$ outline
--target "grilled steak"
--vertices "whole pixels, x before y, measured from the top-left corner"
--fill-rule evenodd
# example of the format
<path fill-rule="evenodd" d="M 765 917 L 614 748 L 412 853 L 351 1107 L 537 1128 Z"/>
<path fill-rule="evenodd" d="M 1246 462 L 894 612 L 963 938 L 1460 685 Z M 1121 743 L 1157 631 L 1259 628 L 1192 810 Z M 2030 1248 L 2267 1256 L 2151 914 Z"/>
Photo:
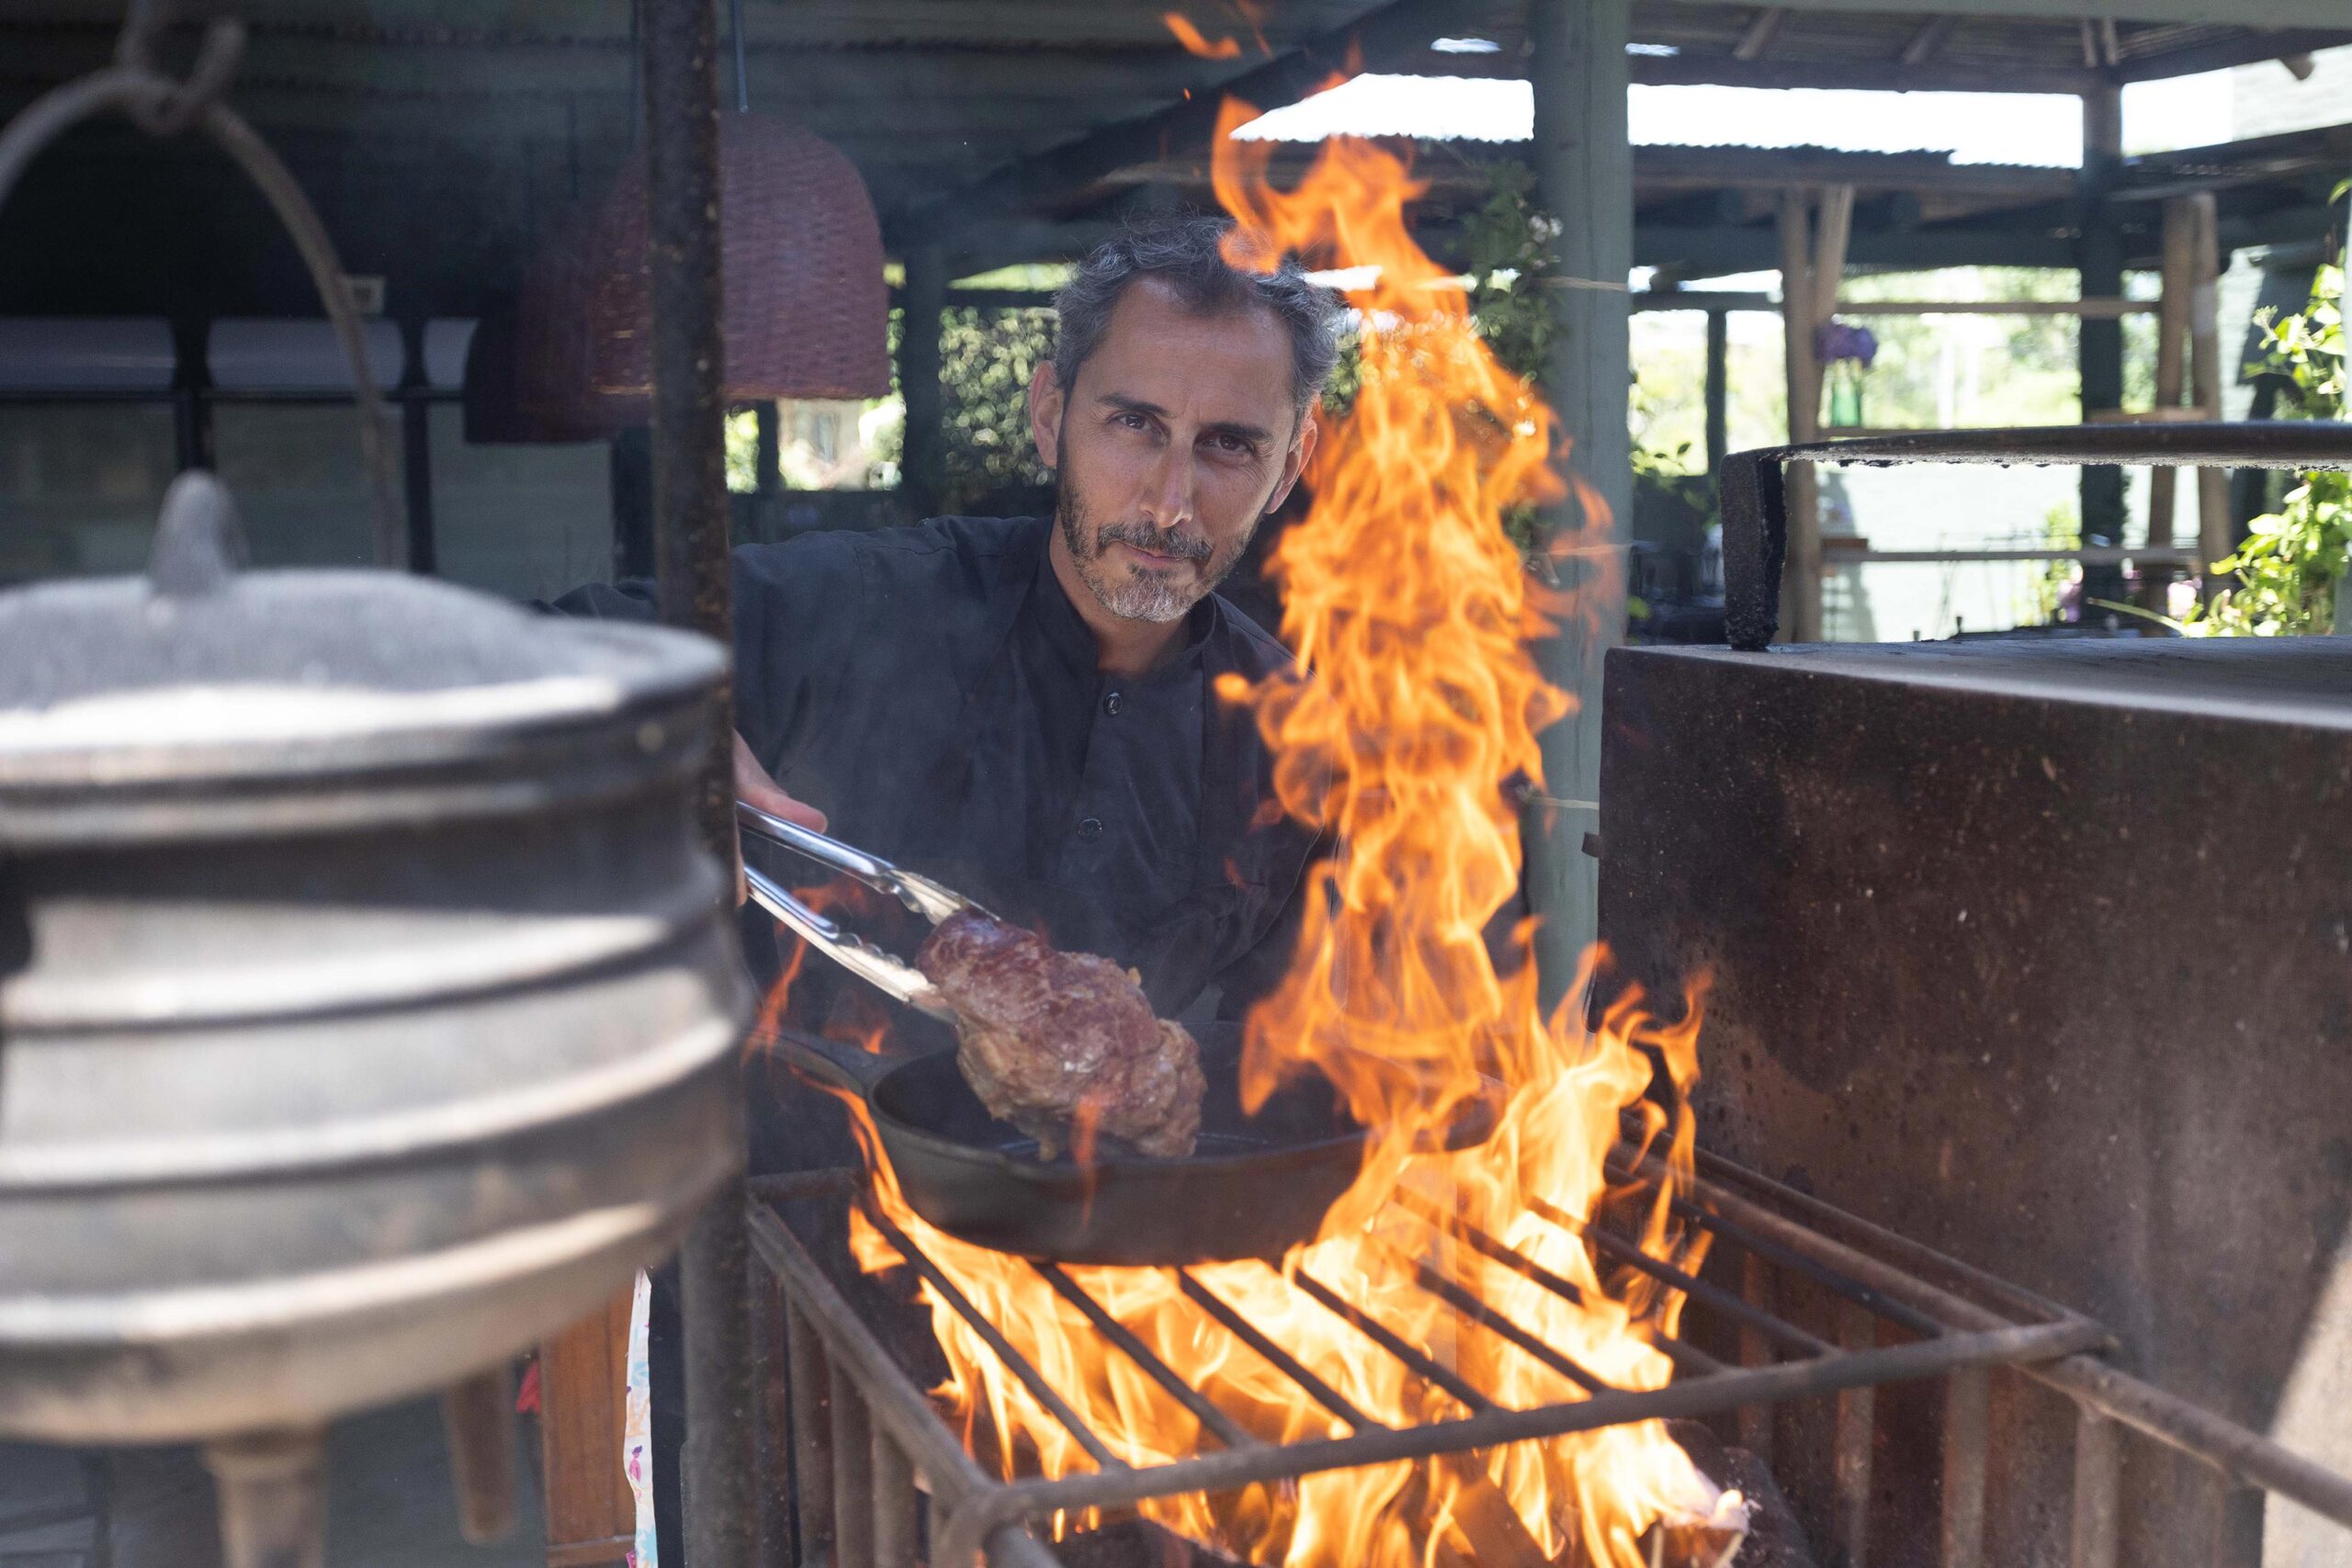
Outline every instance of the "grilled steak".
<path fill-rule="evenodd" d="M 1052 1158 L 1082 1121 L 1148 1155 L 1180 1158 L 1193 1150 L 1204 1086 L 1196 1043 L 1181 1025 L 1156 1018 L 1135 974 L 1094 954 L 1058 953 L 1039 938 L 985 916 L 967 911 L 950 918 L 931 933 L 916 963 L 958 1015 L 959 1066 L 989 1112 L 1037 1138 L 1043 1156 Z"/>

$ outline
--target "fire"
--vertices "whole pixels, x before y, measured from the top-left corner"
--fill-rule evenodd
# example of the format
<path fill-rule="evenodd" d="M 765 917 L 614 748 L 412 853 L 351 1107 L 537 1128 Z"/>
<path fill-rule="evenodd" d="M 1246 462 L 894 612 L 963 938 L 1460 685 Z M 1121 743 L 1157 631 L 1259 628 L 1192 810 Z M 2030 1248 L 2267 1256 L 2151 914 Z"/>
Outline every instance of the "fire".
<path fill-rule="evenodd" d="M 855 1044 L 869 1052 L 879 1052 L 891 1022 L 887 1004 L 867 987 L 844 985 L 834 987 L 825 1015 L 814 1023 L 818 1033 L 827 1038 Z M 836 917 L 870 932 L 883 923 L 907 924 L 904 909 L 893 900 L 853 881 L 838 880 L 791 890 L 814 913 Z M 793 941 L 784 954 L 780 973 L 766 993 L 746 1038 L 746 1050 L 762 1054 L 773 1048 L 781 1024 L 800 989 L 798 984 L 810 950 L 805 942 Z"/>
<path fill-rule="evenodd" d="M 1178 11 L 1163 13 L 1161 20 L 1185 51 L 1195 57 L 1211 60 L 1238 59 L 1242 51 L 1238 39 L 1229 37 L 1210 41 L 1189 17 Z"/>
<path fill-rule="evenodd" d="M 1661 1387 L 1671 1367 L 1650 1336 L 1672 1331 L 1680 1303 L 1600 1268 L 1579 1232 L 1610 1194 L 1603 1165 L 1630 1110 L 1687 1172 L 1691 1123 L 1646 1101 L 1656 1052 L 1684 1102 L 1697 1075 L 1698 996 L 1669 1024 L 1628 996 L 1590 1022 L 1578 1006 L 1541 1007 L 1526 925 L 1498 925 L 1518 887 L 1521 848 L 1510 786 L 1543 777 L 1537 736 L 1572 705 L 1537 673 L 1528 640 L 1589 607 L 1538 585 L 1501 524 L 1507 507 L 1559 494 L 1553 417 L 1529 387 L 1498 365 L 1472 327 L 1463 290 L 1410 241 L 1404 212 L 1419 190 L 1402 162 L 1370 144 L 1334 142 L 1295 191 L 1276 192 L 1264 178 L 1268 148 L 1223 135 L 1252 111 L 1228 103 L 1216 145 L 1216 189 L 1238 222 L 1228 254 L 1261 267 L 1287 251 L 1351 274 L 1363 372 L 1353 407 L 1325 432 L 1312 478 L 1313 509 L 1275 547 L 1286 635 L 1314 679 L 1218 694 L 1251 705 L 1277 756 L 1281 806 L 1346 847 L 1314 873 L 1302 945 L 1284 985 L 1250 1018 L 1244 1092 L 1254 1102 L 1292 1074 L 1323 1073 L 1379 1134 L 1362 1174 L 1311 1242 L 1282 1261 L 1200 1266 L 1192 1276 L 1373 1418 L 1396 1426 L 1462 1417 L 1465 1410 L 1317 1302 L 1295 1280 L 1309 1275 L 1510 1408 L 1583 1399 L 1578 1385 L 1426 1291 L 1415 1266 L 1429 1263 L 1611 1385 Z M 1578 1562 L 1620 1568 L 1653 1563 L 1668 1530 L 1715 1519 L 1709 1561 L 1736 1538 L 1737 1499 L 1720 1497 L 1655 1422 L 1423 1462 L 1313 1475 L 1290 1485 L 1145 1504 L 1141 1511 L 1174 1530 L 1263 1564 L 1425 1568 L 1440 1562 Z M 956 1241 L 914 1216 L 876 1159 L 879 1205 L 971 1297 L 1121 1456 L 1139 1467 L 1213 1450 L 1216 1442 L 1023 1261 Z M 1189 1382 L 1255 1437 L 1279 1441 L 1347 1431 L 1185 1295 L 1173 1270 L 1071 1268 L 1072 1278 Z M 953 1370 L 936 1395 L 1010 1473 L 1085 1472 L 1094 1465 L 956 1314 L 933 1301 L 933 1323 Z M 1645 1248 L 1694 1269 L 1703 1244 L 1675 1230 L 1662 1192 L 1643 1216 Z M 1494 1135 L 1459 1154 L 1429 1150 L 1465 1106 L 1501 1099 Z M 1576 1303 L 1467 1246 L 1481 1232 L 1580 1288 Z M 861 1215 L 853 1240 L 862 1268 L 889 1269 L 899 1257 Z"/>

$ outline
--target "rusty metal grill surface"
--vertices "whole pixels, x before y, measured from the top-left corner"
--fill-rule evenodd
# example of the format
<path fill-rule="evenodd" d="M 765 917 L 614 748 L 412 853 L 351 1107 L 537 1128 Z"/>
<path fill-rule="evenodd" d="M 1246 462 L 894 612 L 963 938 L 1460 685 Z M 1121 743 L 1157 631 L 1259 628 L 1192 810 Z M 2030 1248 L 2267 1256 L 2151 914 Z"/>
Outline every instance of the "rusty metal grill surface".
<path fill-rule="evenodd" d="M 1056 1479 L 999 1477 L 973 1459 L 922 1393 L 925 1382 L 853 1303 L 857 1271 L 838 1241 L 849 1205 L 866 1202 L 859 1175 L 840 1170 L 755 1181 L 750 1230 L 777 1297 L 765 1302 L 770 1354 L 790 1375 L 769 1380 L 770 1474 L 783 1475 L 783 1432 L 790 1431 L 789 1529 L 784 1492 L 772 1487 L 765 1529 L 777 1554 L 791 1536 L 801 1562 L 846 1568 L 931 1562 L 1052 1563 L 1028 1521 L 1374 1463 L 1454 1455 L 1631 1421 L 1737 1413 L 1742 1443 L 1769 1456 L 1771 1404 L 1804 1396 L 1836 1395 L 1837 1513 L 1827 1555 L 1860 1567 L 1868 1536 L 1873 1386 L 1907 1380 L 1945 1379 L 1943 1568 L 1971 1568 L 1983 1560 L 1989 1369 L 2009 1366 L 2075 1403 L 2075 1568 L 2112 1568 L 2118 1422 L 2206 1461 L 2224 1488 L 2277 1490 L 2340 1522 L 2352 1523 L 2352 1485 L 2248 1431 L 2117 1372 L 2098 1358 L 2113 1341 L 2100 1324 L 1732 1166 L 1702 1156 L 1702 1176 L 1675 1210 L 1714 1239 L 1708 1280 L 1647 1257 L 1628 1238 L 1553 1211 L 1545 1216 L 1587 1236 L 1602 1264 L 1623 1264 L 1688 1294 L 1685 1320 L 1717 1350 L 1736 1342 L 1737 1361 L 1647 1325 L 1675 1372 L 1664 1389 L 1615 1389 L 1427 1263 L 1415 1266 L 1419 1286 L 1586 1390 L 1584 1398 L 1531 1408 L 1507 1408 L 1350 1300 L 1346 1282 L 1299 1272 L 1295 1287 L 1465 1410 L 1458 1418 L 1393 1427 L 1364 1415 L 1186 1270 L 1177 1274 L 1182 1291 L 1347 1429 L 1347 1436 L 1276 1444 L 1255 1438 L 1124 1328 L 1062 1269 L 1032 1265 L 1105 1339 L 1202 1424 L 1205 1450 L 1176 1461 L 1136 1466 L 1121 1457 L 1116 1435 L 1095 1431 L 898 1226 L 865 1207 L 884 1238 L 1065 1427 L 1096 1468 Z M 1456 1229 L 1462 1244 L 1573 1300 L 1578 1290 L 1489 1235 Z M 1828 1305 L 1828 1323 L 1807 1326 L 1773 1304 L 1804 1293 Z M 1649 1185 L 1664 1172 L 1621 1149 L 1611 1177 Z M 1428 1200 L 1401 1193 L 1398 1203 L 1441 1219 Z"/>

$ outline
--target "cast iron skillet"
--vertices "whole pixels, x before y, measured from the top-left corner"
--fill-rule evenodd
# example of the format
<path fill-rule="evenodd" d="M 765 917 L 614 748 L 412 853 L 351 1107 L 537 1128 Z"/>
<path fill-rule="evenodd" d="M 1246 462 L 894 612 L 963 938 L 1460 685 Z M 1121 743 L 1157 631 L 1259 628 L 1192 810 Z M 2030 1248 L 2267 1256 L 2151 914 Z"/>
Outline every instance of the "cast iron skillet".
<path fill-rule="evenodd" d="M 925 1221 L 965 1241 L 1032 1258 L 1118 1266 L 1172 1266 L 1253 1257 L 1271 1258 L 1313 1236 L 1326 1212 L 1357 1175 L 1367 1134 L 1323 1081 L 1294 1083 L 1276 1092 L 1253 1118 L 1241 1114 L 1238 1090 L 1240 1040 L 1238 1025 L 1195 1030 L 1207 1086 L 1196 1153 L 1184 1159 L 1106 1156 L 1083 1168 L 1067 1156 L 1041 1162 L 1033 1138 L 989 1115 L 962 1076 L 953 1050 L 896 1059 L 784 1029 L 777 1041 L 795 1067 L 865 1099 L 906 1201 Z M 1491 1134 L 1500 1099 L 1492 1095 L 1458 1113 L 1443 1143 L 1448 1149 L 1468 1148 Z"/>

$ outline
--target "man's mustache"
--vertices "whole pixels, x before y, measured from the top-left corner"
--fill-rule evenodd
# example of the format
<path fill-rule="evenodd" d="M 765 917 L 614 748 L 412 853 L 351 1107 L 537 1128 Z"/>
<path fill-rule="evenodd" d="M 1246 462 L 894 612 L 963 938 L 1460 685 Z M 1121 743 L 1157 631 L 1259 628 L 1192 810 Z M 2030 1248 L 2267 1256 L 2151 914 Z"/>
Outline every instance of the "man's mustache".
<path fill-rule="evenodd" d="M 1194 561 L 1205 561 L 1213 555 L 1213 547 L 1207 540 L 1188 536 L 1175 529 L 1159 529 L 1137 522 L 1106 525 L 1096 533 L 1094 552 L 1098 557 L 1113 544 L 1125 544 L 1149 552 Z"/>

